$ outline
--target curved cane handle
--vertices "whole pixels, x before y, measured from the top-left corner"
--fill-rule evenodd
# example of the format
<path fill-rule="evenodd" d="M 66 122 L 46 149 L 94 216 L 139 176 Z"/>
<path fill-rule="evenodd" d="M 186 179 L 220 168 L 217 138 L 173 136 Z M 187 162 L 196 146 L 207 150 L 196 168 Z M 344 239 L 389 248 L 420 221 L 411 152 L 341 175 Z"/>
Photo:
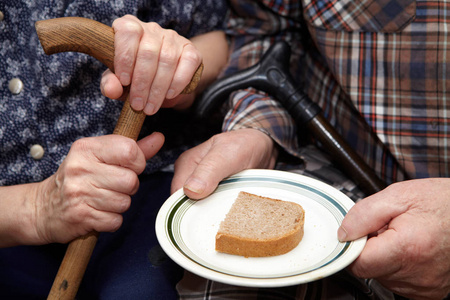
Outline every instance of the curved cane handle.
<path fill-rule="evenodd" d="M 100 61 L 114 72 L 114 32 L 112 28 L 104 24 L 90 19 L 78 17 L 64 17 L 54 19 L 38 21 L 35 25 L 37 33 L 43 48 L 46 54 L 51 54 L 68 51 L 85 53 L 95 58 Z M 145 116 L 143 112 L 134 111 L 127 100 L 124 105 L 116 127 L 114 133 L 126 136 L 136 140 L 141 129 Z M 197 86 L 203 70 L 203 64 L 201 64 L 195 73 L 190 82 L 181 93 L 186 94 L 193 92 Z"/>
<path fill-rule="evenodd" d="M 112 28 L 104 24 L 90 19 L 78 17 L 65 17 L 35 22 L 35 27 L 42 46 L 46 54 L 51 54 L 63 52 L 79 52 L 87 54 L 97 59 L 114 72 L 114 32 Z M 52 286 L 48 299 L 74 299 L 88 263 L 98 238 L 98 233 L 94 232 L 77 239 L 70 243 Z M 141 111 L 136 111 L 132 109 L 127 97 L 113 133 L 137 140 L 146 115 Z M 202 74 L 203 64 L 201 64 L 188 85 L 182 93 L 187 94 L 195 90 Z"/>
<path fill-rule="evenodd" d="M 42 46 L 47 55 L 63 52 L 79 52 L 87 54 L 95 58 L 100 61 L 114 72 L 114 32 L 112 28 L 102 23 L 90 19 L 79 17 L 64 17 L 48 20 L 37 21 L 35 27 Z M 193 92 L 196 88 L 201 77 L 203 69 L 203 64 L 201 64 L 195 73 L 190 82 L 183 90 L 181 94 L 188 94 Z"/>

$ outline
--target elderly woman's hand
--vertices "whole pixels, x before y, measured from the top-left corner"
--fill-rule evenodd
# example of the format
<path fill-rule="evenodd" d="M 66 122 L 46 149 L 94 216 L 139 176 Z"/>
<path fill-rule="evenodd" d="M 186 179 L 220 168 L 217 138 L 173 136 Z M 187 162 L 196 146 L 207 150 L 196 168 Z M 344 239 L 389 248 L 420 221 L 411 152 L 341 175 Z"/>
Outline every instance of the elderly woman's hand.
<path fill-rule="evenodd" d="M 84 138 L 77 141 L 73 144 L 67 156 L 60 166 L 57 172 L 42 182 L 11 186 L 0 187 L 0 247 L 5 247 L 24 244 L 29 245 L 35 245 L 59 242 L 66 243 L 78 237 L 93 231 L 115 231 L 122 225 L 122 213 L 128 209 L 131 203 L 131 197 L 137 190 L 139 186 L 138 176 L 145 168 L 146 160 L 155 155 L 164 142 L 163 134 L 155 133 L 137 142 L 131 139 L 117 135 Z"/>
<path fill-rule="evenodd" d="M 178 96 L 189 83 L 202 61 L 202 55 L 192 42 L 170 29 L 164 29 L 154 22 L 145 23 L 133 16 L 127 15 L 115 20 L 112 26 L 115 33 L 115 53 L 114 64 L 115 74 L 108 70 L 103 74 L 101 88 L 104 95 L 114 99 L 119 98 L 123 92 L 122 86 L 130 86 L 129 98 L 132 108 L 138 111 L 143 110 L 146 115 L 153 115 L 162 106 L 171 107 L 177 105 L 179 101 L 170 101 Z"/>

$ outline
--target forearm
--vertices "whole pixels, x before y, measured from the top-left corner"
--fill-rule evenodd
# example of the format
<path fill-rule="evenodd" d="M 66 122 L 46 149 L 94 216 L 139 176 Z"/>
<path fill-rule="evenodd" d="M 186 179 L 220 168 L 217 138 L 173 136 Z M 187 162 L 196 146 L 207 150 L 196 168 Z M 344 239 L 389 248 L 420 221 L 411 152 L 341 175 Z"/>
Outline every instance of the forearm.
<path fill-rule="evenodd" d="M 191 42 L 195 45 L 196 49 L 202 54 L 202 62 L 204 67 L 202 75 L 195 91 L 190 94 L 179 95 L 177 102 L 175 105 L 164 103 L 162 107 L 172 107 L 179 110 L 182 110 L 190 108 L 194 102 L 197 96 L 201 94 L 211 83 L 215 81 L 227 63 L 228 57 L 228 44 L 224 33 L 220 31 L 213 31 L 191 38 Z"/>
<path fill-rule="evenodd" d="M 32 183 L 28 184 L 0 187 L 0 247 L 7 247 L 25 244 L 32 244 L 36 243 L 36 227 L 34 226 L 36 210 L 35 201 L 38 194 L 38 187 L 39 183 Z"/>
<path fill-rule="evenodd" d="M 204 68 L 202 76 L 195 93 L 198 94 L 203 91 L 206 87 L 216 80 L 218 76 L 226 65 L 228 60 L 228 44 L 226 38 L 225 33 L 221 31 L 213 31 L 191 38 L 192 42 L 203 55 L 203 62 Z"/>

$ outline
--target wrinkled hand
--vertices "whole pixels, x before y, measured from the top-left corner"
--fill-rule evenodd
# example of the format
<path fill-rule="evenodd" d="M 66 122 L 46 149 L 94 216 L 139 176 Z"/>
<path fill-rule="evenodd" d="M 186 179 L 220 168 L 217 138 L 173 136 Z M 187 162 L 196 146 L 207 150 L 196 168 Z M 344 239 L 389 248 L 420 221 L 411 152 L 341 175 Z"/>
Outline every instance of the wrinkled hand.
<path fill-rule="evenodd" d="M 175 163 L 175 172 L 171 189 L 172 193 L 183 187 L 186 195 L 193 199 L 201 199 L 211 194 L 215 189 L 220 181 L 226 177 L 234 174 L 245 169 L 254 168 L 273 168 L 275 164 L 278 152 L 272 139 L 264 133 L 254 129 L 240 129 L 235 131 L 227 132 L 216 135 L 204 143 L 185 152 L 181 155 Z"/>
<path fill-rule="evenodd" d="M 117 99 L 123 94 L 123 87 L 131 84 L 129 96 L 131 106 L 138 111 L 142 110 L 148 115 L 154 114 L 161 106 L 166 107 L 186 106 L 183 101 L 193 102 L 193 97 L 186 95 L 177 97 L 188 84 L 202 61 L 202 55 L 189 40 L 179 35 L 175 31 L 161 28 L 158 24 L 153 22 L 145 23 L 133 16 L 127 15 L 115 20 L 112 25 L 115 32 L 115 43 L 114 74 L 108 69 L 102 76 L 101 87 L 102 93 L 109 98 Z"/>
<path fill-rule="evenodd" d="M 366 235 L 371 234 L 362 253 L 358 258 L 349 268 L 356 276 L 364 278 L 374 278 L 389 289 L 400 295 L 414 299 L 442 299 L 450 293 L 450 178 L 434 178 L 428 179 L 412 180 L 394 184 L 382 191 L 363 200 L 355 205 L 346 216 L 338 233 L 340 240 L 353 240 Z"/>
<path fill-rule="evenodd" d="M 131 139 L 117 135 L 113 135 L 80 139 L 73 144 L 69 153 L 55 174 L 44 181 L 38 193 L 40 197 L 36 197 L 34 223 L 39 240 L 38 244 L 57 242 L 65 243 L 93 231 L 115 231 L 122 225 L 122 214 L 130 207 L 131 196 L 136 192 L 139 186 L 138 176 L 145 168 L 146 160 L 155 155 L 162 145 L 164 138 L 161 133 L 155 133 L 137 142 Z"/>

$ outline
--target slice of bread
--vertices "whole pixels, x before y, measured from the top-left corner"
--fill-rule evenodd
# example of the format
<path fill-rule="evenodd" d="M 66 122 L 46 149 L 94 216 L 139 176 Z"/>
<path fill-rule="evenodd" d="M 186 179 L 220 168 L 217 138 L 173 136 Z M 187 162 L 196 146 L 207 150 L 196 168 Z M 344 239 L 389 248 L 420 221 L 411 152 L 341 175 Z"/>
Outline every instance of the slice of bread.
<path fill-rule="evenodd" d="M 216 242 L 215 246 L 216 250 L 220 252 L 248 257 L 260 257 L 280 255 L 288 252 L 295 248 L 303 238 L 305 213 L 302 207 L 296 203 L 263 197 L 245 192 L 240 192 L 237 198 L 221 224 L 216 236 Z"/>

